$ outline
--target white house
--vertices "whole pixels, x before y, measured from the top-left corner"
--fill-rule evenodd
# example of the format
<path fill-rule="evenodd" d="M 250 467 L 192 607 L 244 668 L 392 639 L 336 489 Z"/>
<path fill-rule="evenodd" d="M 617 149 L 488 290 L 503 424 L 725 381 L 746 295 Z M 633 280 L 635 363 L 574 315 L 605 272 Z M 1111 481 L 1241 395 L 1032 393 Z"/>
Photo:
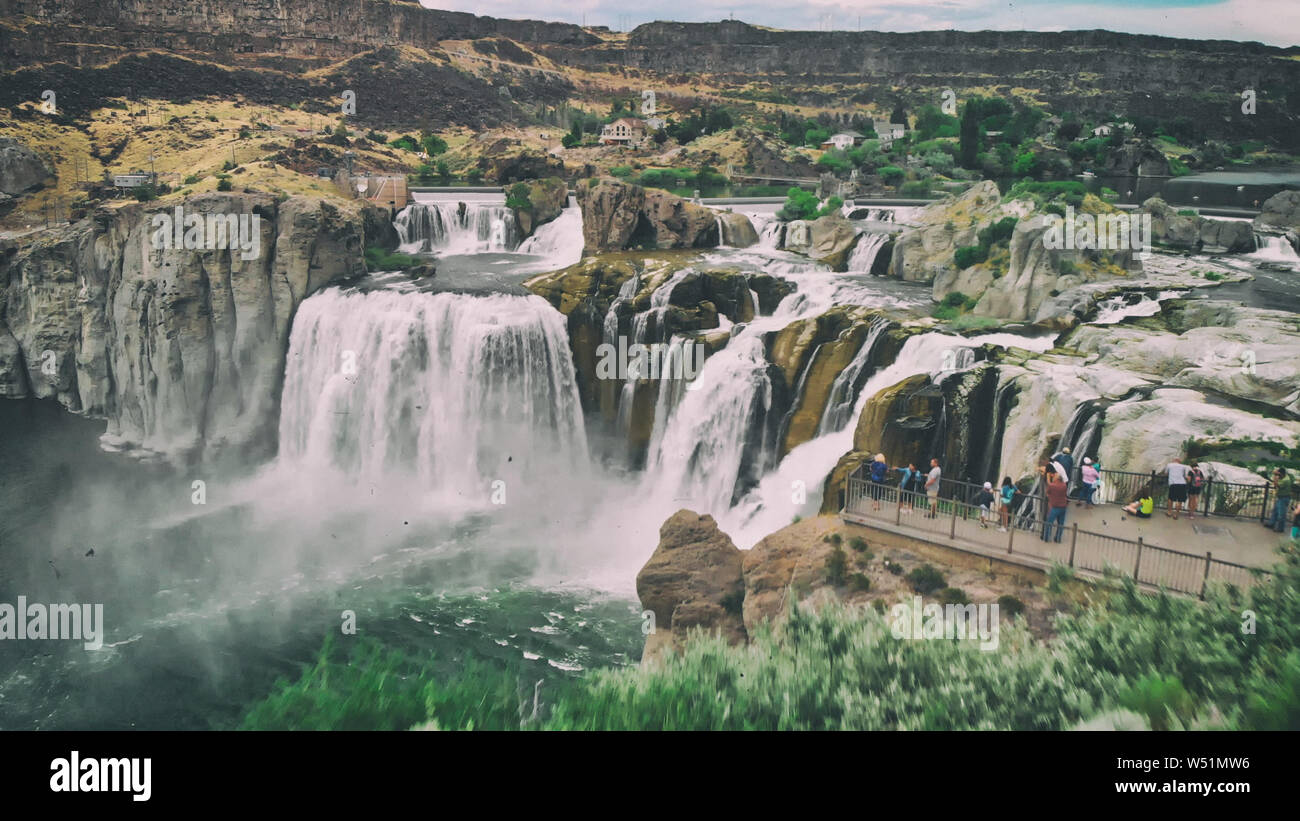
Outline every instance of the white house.
<path fill-rule="evenodd" d="M 634 147 L 639 145 L 646 135 L 646 124 L 638 119 L 625 117 L 603 126 L 599 141 L 603 144 L 620 144 Z"/>
<path fill-rule="evenodd" d="M 861 145 L 865 138 L 865 136 L 858 132 L 850 130 L 834 134 L 821 144 L 821 149 L 826 150 L 833 148 L 842 150 L 846 150 L 854 146 Z"/>
<path fill-rule="evenodd" d="M 881 144 L 882 149 L 890 146 L 894 140 L 904 138 L 906 131 L 906 126 L 903 124 L 890 122 L 883 120 L 874 120 L 873 127 Z"/>

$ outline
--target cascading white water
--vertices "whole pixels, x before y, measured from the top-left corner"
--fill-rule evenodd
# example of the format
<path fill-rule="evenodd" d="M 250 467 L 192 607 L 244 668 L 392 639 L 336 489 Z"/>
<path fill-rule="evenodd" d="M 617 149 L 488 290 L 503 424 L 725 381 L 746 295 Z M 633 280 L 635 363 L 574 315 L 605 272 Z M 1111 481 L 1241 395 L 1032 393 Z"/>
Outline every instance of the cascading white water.
<path fill-rule="evenodd" d="M 398 213 L 393 223 L 401 241 L 399 249 L 407 253 L 423 253 L 466 254 L 514 251 L 519 244 L 519 233 L 513 211 L 503 205 L 483 203 L 418 202 L 407 206 Z"/>
<path fill-rule="evenodd" d="M 1187 290 L 1167 290 L 1159 292 L 1154 298 L 1142 293 L 1136 300 L 1123 294 L 1108 298 L 1098 303 L 1096 316 L 1090 324 L 1105 325 L 1117 323 L 1128 317 L 1153 316 L 1161 311 L 1160 305 L 1163 301 L 1185 295 Z"/>
<path fill-rule="evenodd" d="M 379 482 L 394 474 L 409 476 L 436 495 L 464 501 L 486 498 L 493 480 L 549 481 L 557 470 L 570 470 L 587 462 L 587 446 L 575 376 L 562 317 L 538 296 L 348 291 L 332 288 L 306 299 L 296 315 L 290 341 L 280 419 L 281 459 L 307 470 L 339 470 L 361 482 Z"/>
<path fill-rule="evenodd" d="M 871 354 L 880 336 L 889 325 L 887 320 L 878 318 L 872 322 L 867 335 L 851 362 L 837 375 L 831 387 L 823 414 L 819 423 L 818 436 L 841 430 L 851 420 L 856 402 L 855 386 L 869 363 Z"/>
<path fill-rule="evenodd" d="M 1300 269 L 1300 257 L 1285 237 L 1273 235 L 1266 235 L 1256 234 L 1256 250 L 1245 257 L 1256 261 L 1284 265 Z"/>
<path fill-rule="evenodd" d="M 516 249 L 517 253 L 542 257 L 547 261 L 548 267 L 566 267 L 580 262 L 584 243 L 582 232 L 583 227 L 581 210 L 575 205 L 570 205 L 563 210 L 560 215 L 550 222 L 538 227 L 534 234 L 523 241 Z"/>
<path fill-rule="evenodd" d="M 846 271 L 852 273 L 869 273 L 880 250 L 890 238 L 887 234 L 867 233 L 860 236 L 847 262 Z"/>
<path fill-rule="evenodd" d="M 720 527 L 731 536 L 737 546 L 746 549 L 768 534 L 788 524 L 795 515 L 813 515 L 820 508 L 823 484 L 840 457 L 852 450 L 857 421 L 872 396 L 910 376 L 928 372 L 934 378 L 948 376 L 965 362 L 967 368 L 973 362 L 974 348 L 987 344 L 1045 350 L 1051 347 L 1054 337 L 1027 338 L 1009 334 L 991 334 L 968 338 L 929 333 L 909 337 L 894 362 L 871 375 L 859 393 L 849 424 L 840 430 L 819 436 L 796 447 L 783 458 L 777 468 L 766 475 L 755 488 L 730 509 L 714 512 Z M 791 501 L 802 497 L 804 502 Z"/>

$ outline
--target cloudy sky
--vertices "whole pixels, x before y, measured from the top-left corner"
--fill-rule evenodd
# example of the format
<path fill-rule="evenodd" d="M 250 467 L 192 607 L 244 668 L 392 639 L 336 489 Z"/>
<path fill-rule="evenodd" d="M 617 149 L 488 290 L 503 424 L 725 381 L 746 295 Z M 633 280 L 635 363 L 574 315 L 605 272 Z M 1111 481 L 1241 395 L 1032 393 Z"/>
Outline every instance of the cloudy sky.
<path fill-rule="evenodd" d="M 752 23 L 787 29 L 909 31 L 941 29 L 979 30 L 1000 29 L 1028 30 L 1103 29 L 1191 38 L 1253 40 L 1279 46 L 1300 45 L 1300 0 L 1017 0 L 658 0 L 630 3 L 625 0 L 419 0 L 425 6 L 501 17 L 539 19 L 602 25 L 622 31 L 651 20 L 714 21 L 731 16 Z"/>

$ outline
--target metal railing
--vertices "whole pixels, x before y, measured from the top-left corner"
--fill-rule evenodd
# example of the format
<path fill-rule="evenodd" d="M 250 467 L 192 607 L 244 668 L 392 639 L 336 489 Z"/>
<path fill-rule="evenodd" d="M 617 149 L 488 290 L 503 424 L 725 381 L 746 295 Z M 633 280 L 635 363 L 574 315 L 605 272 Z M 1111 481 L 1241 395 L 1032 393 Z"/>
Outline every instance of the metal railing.
<path fill-rule="evenodd" d="M 1233 483 L 1215 479 L 1207 478 L 1202 486 L 1196 511 L 1198 514 L 1264 520 L 1271 516 L 1274 493 L 1270 483 L 1252 484 Z M 1126 504 L 1139 498 L 1144 489 L 1149 488 L 1156 508 L 1164 507 L 1168 501 L 1168 479 L 1164 472 L 1143 473 L 1103 469 L 1101 473 L 1101 486 L 1094 497 L 1094 502 L 1100 504 Z M 1083 490 L 1080 467 L 1075 467 L 1069 489 L 1072 497 L 1081 497 Z"/>
<path fill-rule="evenodd" d="M 959 498 L 974 485 L 953 480 L 932 500 L 922 491 L 901 490 L 895 485 L 871 483 L 858 472 L 850 476 L 846 483 L 842 513 L 885 526 L 920 530 L 937 537 L 985 548 L 979 552 L 1027 556 L 1095 573 L 1122 572 L 1132 576 L 1136 582 L 1203 598 L 1211 581 L 1246 587 L 1269 575 L 1268 571 L 1214 558 L 1211 553 L 1193 554 L 1149 544 L 1141 536 L 1135 541 L 1079 529 L 1077 523 L 1062 527 L 1053 524 L 1049 533 L 1037 505 L 1026 505 L 1017 516 L 1011 516 L 1005 532 L 997 505 L 986 511 Z"/>

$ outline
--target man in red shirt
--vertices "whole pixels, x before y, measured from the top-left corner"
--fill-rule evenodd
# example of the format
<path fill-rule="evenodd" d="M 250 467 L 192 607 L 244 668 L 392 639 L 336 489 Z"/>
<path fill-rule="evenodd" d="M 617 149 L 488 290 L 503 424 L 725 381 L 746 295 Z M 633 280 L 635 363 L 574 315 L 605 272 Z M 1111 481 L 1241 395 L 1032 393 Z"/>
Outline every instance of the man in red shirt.
<path fill-rule="evenodd" d="M 1068 508 L 1068 485 L 1053 471 L 1046 471 L 1046 494 L 1048 505 L 1048 511 L 1045 518 L 1041 539 L 1048 542 L 1052 524 L 1056 522 L 1054 541 L 1059 543 L 1062 539 L 1066 512 Z"/>

